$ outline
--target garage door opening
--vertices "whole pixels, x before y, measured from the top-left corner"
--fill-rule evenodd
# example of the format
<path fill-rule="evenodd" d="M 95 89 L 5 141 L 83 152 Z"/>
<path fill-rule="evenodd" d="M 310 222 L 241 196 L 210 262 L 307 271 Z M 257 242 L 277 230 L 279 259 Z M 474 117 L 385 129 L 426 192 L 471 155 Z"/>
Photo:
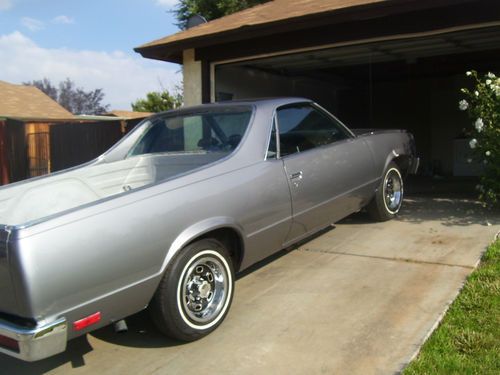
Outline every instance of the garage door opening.
<path fill-rule="evenodd" d="M 474 69 L 483 72 L 500 70 L 500 26 L 493 26 L 417 37 L 404 38 L 344 46 L 339 46 L 234 62 L 214 64 L 213 88 L 212 99 L 217 101 L 282 96 L 296 96 L 312 99 L 333 113 L 351 128 L 404 128 L 415 134 L 418 149 L 423 161 L 421 173 L 431 176 L 476 176 L 480 170 L 480 166 L 468 162 L 470 155 L 467 130 L 471 126 L 467 116 L 458 110 L 458 102 L 461 98 L 460 88 L 469 85 L 464 71 Z"/>

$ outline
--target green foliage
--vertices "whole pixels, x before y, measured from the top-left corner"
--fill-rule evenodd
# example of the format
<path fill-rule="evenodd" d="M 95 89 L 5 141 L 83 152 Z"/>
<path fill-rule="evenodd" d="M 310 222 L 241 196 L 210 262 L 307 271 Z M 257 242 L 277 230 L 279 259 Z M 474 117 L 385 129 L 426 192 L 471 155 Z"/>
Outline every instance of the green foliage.
<path fill-rule="evenodd" d="M 80 87 L 76 87 L 76 84 L 72 80 L 68 78 L 60 83 L 58 88 L 51 83 L 49 79 L 45 78 L 41 80 L 34 80 L 30 82 L 24 82 L 23 84 L 37 87 L 43 92 L 56 101 L 63 107 L 70 112 L 74 114 L 97 115 L 105 113 L 109 110 L 109 105 L 103 105 L 104 94 L 102 89 L 97 89 L 90 91 L 86 91 Z"/>
<path fill-rule="evenodd" d="M 488 248 L 482 259 L 480 266 L 471 274 L 459 295 L 451 306 L 440 325 L 423 346 L 418 356 L 404 371 L 404 375 L 435 374 L 500 374 L 500 306 L 500 239 Z"/>
<path fill-rule="evenodd" d="M 186 29 L 187 22 L 191 16 L 198 14 L 204 17 L 208 21 L 219 18 L 256 5 L 266 2 L 270 0 L 180 0 L 175 12 L 178 22 L 177 26 L 178 26 L 182 29 Z"/>
<path fill-rule="evenodd" d="M 466 73 L 473 81 L 474 88 L 471 90 L 465 88 L 461 90 L 466 97 L 459 102 L 459 109 L 467 111 L 473 122 L 472 131 L 472 138 L 469 144 L 473 150 L 475 159 L 484 165 L 484 169 L 481 178 L 481 182 L 478 188 L 480 195 L 480 199 L 486 204 L 490 206 L 500 205 L 500 78 L 491 72 L 483 76 L 479 76 L 476 71 L 471 71 Z"/>
<path fill-rule="evenodd" d="M 182 94 L 177 91 L 172 94 L 167 91 L 169 90 L 165 90 L 161 92 L 151 92 L 147 93 L 146 98 L 137 100 L 131 104 L 133 110 L 140 112 L 160 112 L 172 109 L 179 108 L 183 102 L 183 98 Z"/>

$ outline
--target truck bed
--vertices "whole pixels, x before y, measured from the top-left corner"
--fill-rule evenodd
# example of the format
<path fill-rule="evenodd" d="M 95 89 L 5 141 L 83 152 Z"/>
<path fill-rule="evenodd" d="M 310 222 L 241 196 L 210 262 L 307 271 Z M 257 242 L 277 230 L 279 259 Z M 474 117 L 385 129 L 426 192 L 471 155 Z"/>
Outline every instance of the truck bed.
<path fill-rule="evenodd" d="M 134 157 L 110 163 L 100 162 L 63 172 L 7 186 L 0 189 L 0 224 L 7 225 L 24 225 L 30 222 L 37 221 L 49 216 L 112 196 L 125 193 L 141 187 L 153 184 L 183 174 L 224 157 L 227 153 L 210 153 L 201 152 L 189 154 L 153 154 Z"/>

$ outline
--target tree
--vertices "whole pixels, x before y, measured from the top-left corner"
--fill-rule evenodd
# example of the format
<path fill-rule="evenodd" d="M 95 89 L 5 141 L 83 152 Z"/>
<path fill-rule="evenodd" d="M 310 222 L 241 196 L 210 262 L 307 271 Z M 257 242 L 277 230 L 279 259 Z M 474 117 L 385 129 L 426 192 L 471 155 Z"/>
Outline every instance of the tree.
<path fill-rule="evenodd" d="M 103 114 L 109 110 L 109 105 L 103 105 L 104 94 L 102 89 L 97 89 L 90 91 L 86 91 L 80 87 L 76 87 L 76 84 L 69 78 L 59 83 L 59 87 L 57 89 L 46 77 L 41 80 L 36 80 L 29 82 L 24 82 L 23 85 L 31 85 L 38 88 L 60 104 L 63 107 L 73 114 L 96 115 Z"/>
<path fill-rule="evenodd" d="M 174 12 L 178 21 L 177 25 L 183 30 L 187 28 L 187 22 L 192 15 L 199 14 L 209 21 L 215 19 L 219 18 L 256 5 L 270 1 L 268 0 L 180 0 L 177 7 Z"/>
<path fill-rule="evenodd" d="M 166 89 L 160 92 L 150 92 L 146 94 L 146 98 L 137 100 L 131 104 L 133 110 L 140 112 L 159 112 L 168 110 L 178 108 L 183 104 L 183 95 L 177 90 L 172 94 Z"/>

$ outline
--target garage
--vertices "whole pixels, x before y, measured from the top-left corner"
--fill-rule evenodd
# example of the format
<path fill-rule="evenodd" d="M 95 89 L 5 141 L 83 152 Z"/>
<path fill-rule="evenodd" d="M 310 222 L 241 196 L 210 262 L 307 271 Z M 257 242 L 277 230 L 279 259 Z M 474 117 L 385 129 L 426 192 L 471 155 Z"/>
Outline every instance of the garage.
<path fill-rule="evenodd" d="M 489 27 L 477 29 L 453 32 L 421 37 L 394 39 L 327 48 L 241 61 L 215 64 L 214 74 L 214 92 L 216 101 L 279 96 L 298 96 L 312 99 L 337 116 L 349 126 L 355 128 L 406 128 L 416 136 L 418 150 L 424 161 L 422 173 L 429 175 L 446 176 L 474 175 L 479 170 L 477 166 L 467 163 L 467 136 L 468 118 L 458 111 L 457 103 L 460 99 L 460 88 L 469 85 L 464 72 L 472 68 L 482 71 L 498 71 L 500 67 L 500 27 Z"/>
<path fill-rule="evenodd" d="M 459 111 L 460 88 L 471 85 L 464 72 L 473 69 L 483 73 L 500 71 L 500 6 L 498 2 L 477 0 L 403 1 L 352 0 L 346 1 L 285 1 L 276 0 L 178 33 L 136 48 L 144 57 L 183 63 L 185 103 L 190 105 L 205 102 L 281 96 L 298 96 L 312 99 L 331 112 L 351 128 L 402 128 L 413 132 L 422 161 L 420 173 L 431 177 L 477 176 L 482 166 L 470 163 L 469 134 L 470 122 L 465 114 Z"/>

